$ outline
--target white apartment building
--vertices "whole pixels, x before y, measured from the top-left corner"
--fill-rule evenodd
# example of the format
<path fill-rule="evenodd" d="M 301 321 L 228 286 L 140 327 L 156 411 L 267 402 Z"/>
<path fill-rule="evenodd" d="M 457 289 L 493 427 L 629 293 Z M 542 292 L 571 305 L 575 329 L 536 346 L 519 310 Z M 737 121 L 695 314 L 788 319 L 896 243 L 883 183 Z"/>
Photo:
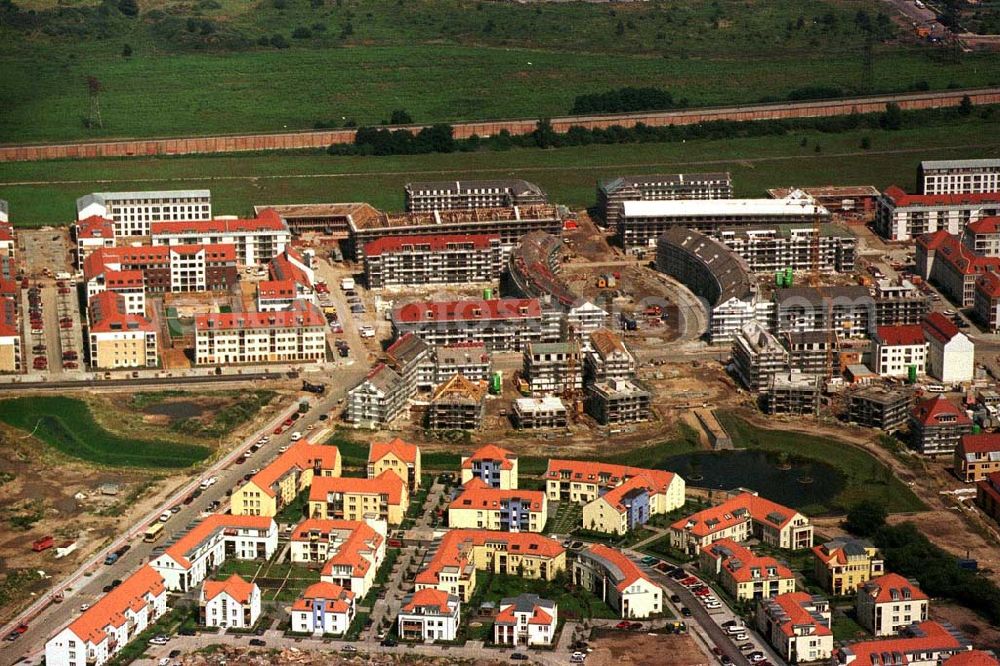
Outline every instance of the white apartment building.
<path fill-rule="evenodd" d="M 208 627 L 246 629 L 253 627 L 259 618 L 261 610 L 261 596 L 259 587 L 254 583 L 245 581 L 236 573 L 224 581 L 204 581 L 200 596 L 200 615 L 202 624 Z"/>
<path fill-rule="evenodd" d="M 927 374 L 945 383 L 969 382 L 973 380 L 975 365 L 975 343 L 951 321 L 939 312 L 929 314 L 923 324 L 924 331 L 928 346 Z"/>
<path fill-rule="evenodd" d="M 876 636 L 894 635 L 916 622 L 922 622 L 928 620 L 929 599 L 916 583 L 897 574 L 891 573 L 871 579 L 858 587 L 855 606 L 859 624 Z"/>
<path fill-rule="evenodd" d="M 375 574 L 385 557 L 386 535 L 387 526 L 384 520 L 355 521 L 311 518 L 302 522 L 295 528 L 290 541 L 291 561 L 295 563 L 322 563 L 321 580 L 334 584 L 361 597 L 366 595 L 374 583 Z"/>
<path fill-rule="evenodd" d="M 50 666 L 102 666 L 166 612 L 167 608 L 167 590 L 162 576 L 149 566 L 144 566 L 98 600 L 46 643 L 45 648 L 45 663 Z"/>
<path fill-rule="evenodd" d="M 212 219 L 211 196 L 210 190 L 177 190 L 173 191 L 106 192 L 89 194 L 77 199 L 77 220 L 83 220 L 95 216 L 114 220 L 114 236 L 150 236 L 150 225 L 155 222 L 166 221 L 196 221 Z"/>
<path fill-rule="evenodd" d="M 229 557 L 240 559 L 268 559 L 274 554 L 278 544 L 278 526 L 272 518 L 257 516 L 237 516 L 225 514 L 214 514 L 196 524 L 161 554 L 151 560 L 150 566 L 162 576 L 168 590 L 183 592 L 194 589 L 207 577 L 209 571 L 219 566 Z"/>
<path fill-rule="evenodd" d="M 960 235 L 967 225 L 980 219 L 1000 213 L 1000 193 L 958 194 L 935 194 L 911 195 L 894 185 L 887 188 L 877 200 L 875 227 L 878 233 L 888 240 L 899 241 L 911 240 L 921 235 L 942 230 L 954 235 Z"/>
<path fill-rule="evenodd" d="M 912 371 L 919 375 L 926 375 L 927 346 L 922 325 L 914 324 L 912 325 L 878 326 L 873 337 L 875 369 L 878 374 L 884 377 L 906 377 Z"/>
<path fill-rule="evenodd" d="M 115 247 L 116 243 L 114 222 L 110 219 L 98 216 L 92 216 L 78 221 L 72 228 L 72 234 L 76 244 L 75 259 L 75 266 L 82 269 L 85 260 L 92 252 L 98 249 Z"/>
<path fill-rule="evenodd" d="M 988 193 L 1000 192 L 1000 159 L 942 160 L 926 160 L 921 162 L 918 168 L 918 184 L 923 194 L 931 195 L 942 194 Z"/>
<path fill-rule="evenodd" d="M 573 582 L 589 590 L 618 612 L 623 619 L 644 618 L 662 613 L 662 588 L 643 574 L 637 566 L 620 551 L 601 544 L 594 544 L 579 552 L 573 563 L 572 576 Z"/>
<path fill-rule="evenodd" d="M 326 358 L 326 322 L 321 312 L 309 302 L 296 309 L 278 312 L 223 313 L 195 316 L 195 365 L 216 365 L 291 362 L 323 362 Z"/>
<path fill-rule="evenodd" d="M 265 263 L 285 250 L 291 241 L 291 233 L 287 225 L 273 209 L 265 209 L 254 219 L 217 218 L 213 219 L 202 218 L 196 221 L 169 221 L 152 223 L 148 232 L 154 245 L 230 244 L 235 246 L 238 260 L 241 265 L 252 266 Z"/>
<path fill-rule="evenodd" d="M 458 630 L 461 602 L 457 596 L 434 588 L 426 588 L 407 595 L 397 617 L 398 633 L 401 639 L 418 641 L 455 640 Z"/>
<path fill-rule="evenodd" d="M 558 608 L 554 601 L 540 598 L 537 594 L 524 593 L 515 597 L 503 598 L 500 603 L 498 614 L 494 621 L 494 643 L 499 645 L 520 646 L 552 645 L 558 625 Z"/>
<path fill-rule="evenodd" d="M 756 624 L 760 632 L 783 659 L 790 664 L 829 660 L 833 652 L 834 639 L 831 627 L 831 612 L 828 600 L 802 592 L 792 592 L 778 595 L 770 599 L 763 600 L 757 605 Z"/>

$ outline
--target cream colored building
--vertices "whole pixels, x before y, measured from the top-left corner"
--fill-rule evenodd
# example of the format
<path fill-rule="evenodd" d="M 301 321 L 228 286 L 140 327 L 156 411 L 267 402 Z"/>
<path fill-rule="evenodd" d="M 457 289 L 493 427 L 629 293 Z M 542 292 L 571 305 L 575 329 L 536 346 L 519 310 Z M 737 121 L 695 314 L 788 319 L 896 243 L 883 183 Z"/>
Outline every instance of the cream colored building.
<path fill-rule="evenodd" d="M 517 532 L 540 532 L 544 530 L 548 516 L 546 495 L 541 491 L 519 490 L 507 490 L 487 487 L 481 479 L 473 479 L 464 486 L 462 491 L 448 506 L 448 525 L 452 528 L 482 529 Z"/>
<path fill-rule="evenodd" d="M 335 584 L 363 598 L 373 586 L 376 573 L 385 558 L 386 536 L 386 522 L 379 520 L 361 522 L 342 520 L 327 520 L 311 518 L 300 523 L 293 532 L 290 541 L 291 562 L 305 564 L 322 563 L 321 581 Z"/>
<path fill-rule="evenodd" d="M 516 533 L 481 530 L 469 530 L 453 529 L 446 533 L 433 557 L 417 574 L 415 580 L 416 589 L 435 588 L 455 595 L 467 603 L 475 591 L 477 570 L 550 581 L 560 572 L 566 570 L 566 551 L 558 542 L 542 535 L 528 532 Z"/>
<path fill-rule="evenodd" d="M 922 622 L 928 620 L 929 599 L 916 583 L 897 574 L 890 573 L 871 579 L 858 587 L 855 605 L 858 623 L 876 636 L 885 636 L 894 635 L 916 622 Z"/>
<path fill-rule="evenodd" d="M 361 521 L 372 517 L 386 521 L 390 525 L 401 525 L 409 505 L 405 482 L 395 473 L 387 470 L 377 477 L 369 479 L 325 477 L 314 480 L 309 493 L 309 516 L 313 518 Z"/>
<path fill-rule="evenodd" d="M 751 492 L 744 492 L 718 505 L 698 512 L 674 522 L 670 528 L 671 546 L 692 555 L 697 555 L 700 550 L 715 541 L 727 538 L 737 542 L 745 541 L 752 536 L 773 547 L 794 550 L 813 547 L 813 528 L 808 518 L 797 511 L 761 497 Z"/>
<path fill-rule="evenodd" d="M 460 473 L 460 480 L 463 485 L 475 478 L 482 480 L 485 485 L 494 488 L 509 490 L 518 488 L 518 456 L 512 452 L 492 444 L 488 444 L 478 449 L 468 456 L 463 456 L 461 460 Z"/>
<path fill-rule="evenodd" d="M 852 594 L 865 582 L 884 573 L 884 562 L 877 549 L 870 542 L 850 537 L 841 537 L 811 548 L 814 558 L 816 576 L 823 588 L 832 595 L 837 596 Z"/>
<path fill-rule="evenodd" d="M 731 540 L 723 539 L 714 542 L 700 551 L 699 560 L 701 570 L 715 577 L 727 593 L 733 598 L 739 600 L 755 600 L 769 598 L 796 591 L 796 577 L 789 568 L 772 557 L 758 556 L 749 549 Z"/>
<path fill-rule="evenodd" d="M 627 557 L 620 551 L 601 544 L 594 544 L 579 552 L 573 564 L 572 578 L 574 583 L 587 589 L 614 609 L 625 619 L 640 619 L 660 614 L 663 610 L 662 597 L 663 592 L 660 586 L 644 575 L 634 562 Z"/>
<path fill-rule="evenodd" d="M 305 440 L 300 440 L 254 476 L 246 483 L 234 491 L 231 497 L 231 514 L 236 515 L 274 516 L 285 506 L 293 501 L 299 493 L 310 487 L 315 476 L 326 477 L 339 477 L 341 473 L 341 459 L 338 448 L 333 446 L 311 444 Z"/>
<path fill-rule="evenodd" d="M 277 312 L 253 312 L 208 314 L 195 316 L 195 365 L 216 365 L 291 362 L 322 362 L 326 360 L 326 322 L 323 315 L 314 304 L 296 300 L 294 309 Z"/>
<path fill-rule="evenodd" d="M 834 639 L 831 627 L 831 613 L 829 603 L 824 599 L 801 592 L 793 592 L 762 601 L 757 606 L 756 621 L 759 632 L 786 662 L 791 664 L 829 660 L 833 652 Z"/>
<path fill-rule="evenodd" d="M 413 493 L 420 487 L 421 469 L 421 458 L 420 449 L 416 445 L 405 442 L 401 439 L 396 438 L 387 443 L 371 442 L 370 447 L 367 468 L 367 478 L 374 478 L 386 471 L 391 471 L 401 478 L 406 484 L 409 492 Z"/>
<path fill-rule="evenodd" d="M 96 369 L 137 368 L 158 366 L 158 344 L 157 327 L 142 315 L 126 313 L 125 298 L 113 291 L 105 291 L 90 299 L 88 311 L 89 320 L 88 335 L 90 365 Z"/>

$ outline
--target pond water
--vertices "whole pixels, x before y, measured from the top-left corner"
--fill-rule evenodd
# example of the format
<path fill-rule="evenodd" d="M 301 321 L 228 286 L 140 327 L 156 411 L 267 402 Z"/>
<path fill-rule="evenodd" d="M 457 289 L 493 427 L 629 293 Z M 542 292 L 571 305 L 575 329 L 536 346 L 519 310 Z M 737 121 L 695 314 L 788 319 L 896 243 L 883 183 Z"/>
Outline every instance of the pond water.
<path fill-rule="evenodd" d="M 794 508 L 813 506 L 828 507 L 831 499 L 841 492 L 845 484 L 845 480 L 841 473 L 831 466 L 821 462 L 794 458 L 782 461 L 775 455 L 760 451 L 740 450 L 736 451 L 701 452 L 672 457 L 657 466 L 681 474 L 688 486 L 725 490 L 743 487 L 757 491 L 763 497 Z"/>
<path fill-rule="evenodd" d="M 164 416 L 177 420 L 200 417 L 206 410 L 208 406 L 192 401 L 164 401 L 148 405 L 141 410 L 145 413 L 153 415 Z"/>

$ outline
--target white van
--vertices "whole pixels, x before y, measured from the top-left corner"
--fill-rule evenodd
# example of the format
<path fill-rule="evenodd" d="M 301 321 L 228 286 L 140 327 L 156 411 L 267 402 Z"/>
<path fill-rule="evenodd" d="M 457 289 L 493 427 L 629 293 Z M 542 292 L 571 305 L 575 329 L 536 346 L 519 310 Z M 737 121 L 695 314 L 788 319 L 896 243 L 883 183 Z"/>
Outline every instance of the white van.
<path fill-rule="evenodd" d="M 355 282 L 353 278 L 346 277 L 342 279 L 340 284 L 341 290 L 346 291 L 355 289 Z"/>
<path fill-rule="evenodd" d="M 168 521 L 172 515 L 170 511 L 165 511 L 159 516 L 159 521 L 164 523 Z"/>
<path fill-rule="evenodd" d="M 946 392 L 946 388 L 942 385 L 938 384 L 930 384 L 925 387 L 925 390 L 930 393 L 942 393 Z"/>
<path fill-rule="evenodd" d="M 290 438 L 292 442 L 296 442 L 300 440 L 302 437 L 302 433 L 297 431 L 292 433 Z"/>

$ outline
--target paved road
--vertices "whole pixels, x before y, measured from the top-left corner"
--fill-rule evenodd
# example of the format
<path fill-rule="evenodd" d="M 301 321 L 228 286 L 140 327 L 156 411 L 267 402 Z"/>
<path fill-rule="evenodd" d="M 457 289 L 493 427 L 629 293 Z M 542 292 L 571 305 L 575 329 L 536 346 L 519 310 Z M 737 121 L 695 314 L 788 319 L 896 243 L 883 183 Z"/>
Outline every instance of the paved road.
<path fill-rule="evenodd" d="M 169 537 L 199 518 L 209 503 L 216 499 L 222 502 L 221 511 L 228 510 L 226 491 L 233 488 L 251 468 L 263 466 L 278 455 L 278 448 L 289 444 L 290 431 L 274 437 L 243 465 L 235 465 L 234 460 L 264 434 L 270 435 L 275 427 L 296 409 L 297 402 L 280 410 L 277 416 L 204 472 L 187 482 L 158 507 L 133 522 L 129 531 L 100 550 L 52 589 L 66 591 L 66 600 L 60 605 L 49 605 L 48 596 L 38 600 L 2 631 L 4 635 L 19 622 L 29 621 L 29 630 L 15 644 L 4 642 L 0 652 L 0 666 L 12 664 L 24 654 L 35 654 L 44 648 L 44 642 L 77 615 L 80 603 L 93 603 L 102 593 L 102 588 L 114 579 L 122 579 L 147 562 L 156 544 L 142 543 L 141 534 L 164 511 L 178 504 L 198 487 L 202 479 L 217 475 L 218 481 L 189 505 L 181 505 L 181 510 L 166 523 L 166 532 L 160 541 L 167 541 Z M 365 368 L 358 367 L 340 370 L 335 377 L 325 377 L 329 381 L 327 394 L 318 400 L 314 399 L 313 408 L 297 422 L 296 430 L 303 430 L 311 424 L 321 424 L 318 416 L 329 412 L 349 387 L 363 375 Z M 102 563 L 106 554 L 127 542 L 132 549 L 115 565 L 106 568 Z"/>

